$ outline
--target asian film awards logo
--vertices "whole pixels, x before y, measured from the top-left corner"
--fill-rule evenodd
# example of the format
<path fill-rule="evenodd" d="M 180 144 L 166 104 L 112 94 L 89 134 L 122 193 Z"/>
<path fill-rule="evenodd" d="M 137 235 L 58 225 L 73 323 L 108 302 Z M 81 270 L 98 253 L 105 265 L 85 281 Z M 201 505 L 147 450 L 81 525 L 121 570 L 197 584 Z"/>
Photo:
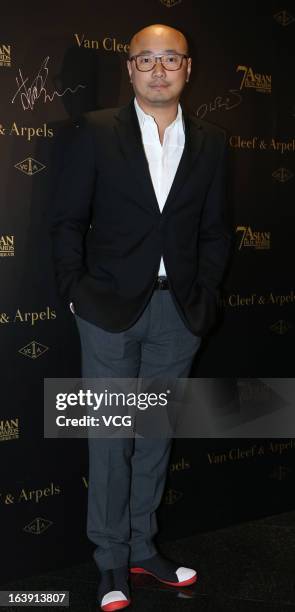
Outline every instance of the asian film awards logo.
<path fill-rule="evenodd" d="M 251 247 L 258 250 L 270 249 L 270 243 L 271 233 L 267 232 L 253 231 L 250 226 L 236 226 L 236 233 L 241 232 L 241 238 L 239 246 L 239 251 L 244 247 Z"/>
<path fill-rule="evenodd" d="M 14 240 L 14 235 L 0 235 L 0 257 L 10 257 L 14 256 L 15 251 L 14 250 L 15 245 Z"/>
<path fill-rule="evenodd" d="M 253 69 L 250 67 L 242 65 L 238 65 L 236 69 L 237 72 L 242 72 L 243 74 L 240 85 L 240 89 L 247 88 L 253 88 L 257 91 L 263 93 L 271 93 L 271 75 L 258 73 L 255 73 Z"/>
<path fill-rule="evenodd" d="M 8 419 L 4 419 L 0 420 L 0 442 L 3 441 L 14 440 L 19 438 L 19 421 L 18 417 L 13 417 L 15 418 Z"/>
<path fill-rule="evenodd" d="M 0 67 L 11 67 L 11 46 L 7 44 L 0 44 Z"/>

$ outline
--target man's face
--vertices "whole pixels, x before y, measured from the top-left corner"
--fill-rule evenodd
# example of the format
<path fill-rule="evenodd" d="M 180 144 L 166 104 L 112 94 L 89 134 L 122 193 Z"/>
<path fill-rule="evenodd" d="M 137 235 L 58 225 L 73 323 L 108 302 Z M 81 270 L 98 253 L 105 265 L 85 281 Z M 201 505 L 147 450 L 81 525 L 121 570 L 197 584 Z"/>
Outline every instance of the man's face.
<path fill-rule="evenodd" d="M 159 59 L 153 69 L 147 72 L 142 72 L 137 69 L 135 60 L 127 60 L 127 66 L 130 78 L 132 82 L 135 94 L 138 100 L 150 106 L 159 107 L 169 106 L 172 102 L 177 102 L 184 87 L 185 83 L 189 78 L 191 70 L 191 59 L 184 58 L 180 69 L 175 71 L 167 70 L 162 66 Z M 174 53 L 187 54 L 187 48 L 186 41 L 178 31 L 168 28 L 166 29 L 160 26 L 153 26 L 138 33 L 132 41 L 130 51 L 130 56 L 141 54 L 145 55 Z"/>

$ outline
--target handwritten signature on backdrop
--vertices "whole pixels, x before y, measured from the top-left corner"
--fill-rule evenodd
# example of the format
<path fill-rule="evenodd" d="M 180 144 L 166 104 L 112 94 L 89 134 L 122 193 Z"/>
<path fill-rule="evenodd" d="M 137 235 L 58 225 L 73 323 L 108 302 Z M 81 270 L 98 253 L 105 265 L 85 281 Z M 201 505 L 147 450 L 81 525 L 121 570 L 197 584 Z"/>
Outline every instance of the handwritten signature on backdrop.
<path fill-rule="evenodd" d="M 214 111 L 223 110 L 227 111 L 237 107 L 242 103 L 242 97 L 238 90 L 231 89 L 223 96 L 216 96 L 214 100 L 207 103 L 204 103 L 199 106 L 194 113 L 198 118 L 203 118 L 209 113 Z"/>
<path fill-rule="evenodd" d="M 69 87 L 60 92 L 55 90 L 51 94 L 47 93 L 45 85 L 49 74 L 49 70 L 47 67 L 50 57 L 51 56 L 47 56 L 42 63 L 37 74 L 30 84 L 28 85 L 29 77 L 24 78 L 24 77 L 20 68 L 16 80 L 18 88 L 10 103 L 14 103 L 18 97 L 24 110 L 33 110 L 37 100 L 43 95 L 43 102 L 52 102 L 56 96 L 63 97 L 68 92 L 73 94 L 77 92 L 78 89 L 86 87 L 84 85 L 80 84 L 73 88 Z"/>

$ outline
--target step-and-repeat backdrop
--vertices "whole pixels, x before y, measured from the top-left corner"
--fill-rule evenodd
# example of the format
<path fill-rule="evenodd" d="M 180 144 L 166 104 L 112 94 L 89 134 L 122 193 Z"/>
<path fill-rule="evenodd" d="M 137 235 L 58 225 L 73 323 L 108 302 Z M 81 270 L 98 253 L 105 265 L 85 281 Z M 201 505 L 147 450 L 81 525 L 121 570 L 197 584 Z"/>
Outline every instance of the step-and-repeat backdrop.
<path fill-rule="evenodd" d="M 291 377 L 293 373 L 295 288 L 293 263 L 294 259 L 295 89 L 293 76 L 295 40 L 295 8 L 292 2 L 260 1 L 229 2 L 184 0 L 102 0 L 31 2 L 11 2 L 2 10 L 0 32 L 0 79 L 1 101 L 0 124 L 0 254 L 1 288 L 0 317 L 1 348 L 0 491 L 2 578 L 21 576 L 89 558 L 92 548 L 86 537 L 87 468 L 87 440 L 43 439 L 43 377 L 80 377 L 80 351 L 78 334 L 71 313 L 63 307 L 56 290 L 48 225 L 56 174 L 69 141 L 71 126 L 84 111 L 127 104 L 132 94 L 126 67 L 129 40 L 135 31 L 154 22 L 177 27 L 187 34 L 193 59 L 193 73 L 182 102 L 194 115 L 227 129 L 231 176 L 229 191 L 231 217 L 236 239 L 220 302 L 222 322 L 204 342 L 193 369 L 193 376 L 214 377 L 220 403 L 257 399 L 268 405 L 270 391 L 255 376 Z M 163 538 L 171 538 L 290 508 L 294 478 L 294 440 L 260 439 L 177 440 L 174 445 L 166 491 L 159 514 Z"/>

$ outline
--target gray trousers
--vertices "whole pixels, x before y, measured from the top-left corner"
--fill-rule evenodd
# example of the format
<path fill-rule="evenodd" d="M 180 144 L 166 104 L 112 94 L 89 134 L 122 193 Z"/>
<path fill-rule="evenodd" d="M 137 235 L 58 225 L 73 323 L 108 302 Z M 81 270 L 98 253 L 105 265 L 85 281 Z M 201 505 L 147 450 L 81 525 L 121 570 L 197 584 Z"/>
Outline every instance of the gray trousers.
<path fill-rule="evenodd" d="M 164 490 L 172 443 L 170 438 L 88 438 L 89 462 L 87 536 L 96 546 L 94 558 L 99 569 L 103 570 L 123 566 L 149 557 L 157 552 L 153 539 L 158 530 L 156 515 Z M 86 378 L 127 378 L 167 376 L 177 378 L 188 378 L 194 357 L 201 343 L 201 338 L 192 334 L 184 324 L 178 313 L 168 290 L 156 290 L 144 311 L 135 324 L 125 331 L 116 333 L 106 331 L 86 321 L 75 315 L 81 341 L 82 357 L 82 376 Z"/>

